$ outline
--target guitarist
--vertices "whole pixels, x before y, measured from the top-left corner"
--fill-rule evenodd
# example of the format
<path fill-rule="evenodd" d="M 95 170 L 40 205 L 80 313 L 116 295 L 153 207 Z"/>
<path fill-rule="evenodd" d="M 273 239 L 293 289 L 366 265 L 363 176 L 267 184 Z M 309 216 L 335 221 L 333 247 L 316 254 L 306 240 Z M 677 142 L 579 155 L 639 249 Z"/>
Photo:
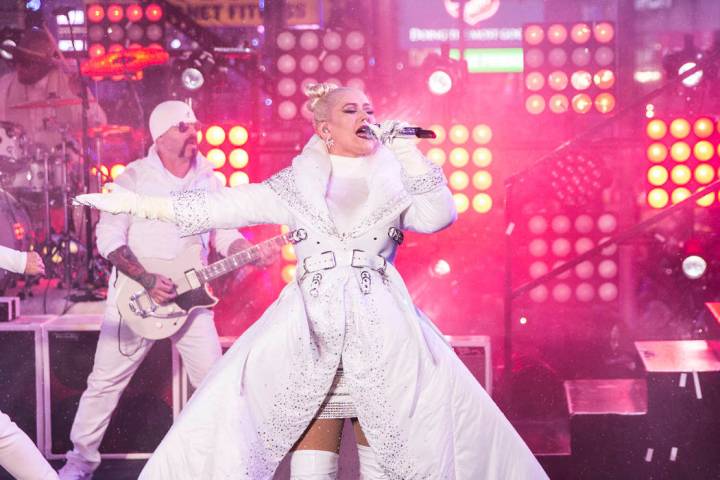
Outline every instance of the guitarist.
<path fill-rule="evenodd" d="M 191 244 L 201 244 L 206 263 L 208 243 L 212 243 L 221 256 L 231 254 L 250 246 L 237 230 L 218 230 L 208 234 L 180 237 L 178 228 L 168 223 L 140 219 L 125 215 L 102 214 L 96 230 L 98 250 L 115 266 L 109 282 L 107 303 L 96 352 L 94 365 L 80 402 L 70 435 L 74 448 L 67 453 L 67 462 L 59 473 L 62 480 L 89 479 L 100 462 L 99 446 L 121 394 L 154 342 L 135 335 L 121 320 L 116 307 L 116 296 L 119 286 L 118 271 L 142 284 L 156 302 L 165 303 L 175 297 L 175 288 L 172 281 L 160 272 L 149 272 L 138 262 L 138 257 L 172 259 Z M 152 110 L 149 120 L 150 133 L 154 142 L 145 158 L 130 163 L 125 171 L 114 181 L 142 195 L 168 195 L 171 191 L 202 188 L 211 191 L 221 188 L 209 162 L 197 152 L 196 115 L 187 104 L 179 101 L 165 101 Z M 212 312 L 205 308 L 194 312 L 180 331 L 171 337 L 185 364 L 192 384 L 196 387 L 222 354 Z"/>

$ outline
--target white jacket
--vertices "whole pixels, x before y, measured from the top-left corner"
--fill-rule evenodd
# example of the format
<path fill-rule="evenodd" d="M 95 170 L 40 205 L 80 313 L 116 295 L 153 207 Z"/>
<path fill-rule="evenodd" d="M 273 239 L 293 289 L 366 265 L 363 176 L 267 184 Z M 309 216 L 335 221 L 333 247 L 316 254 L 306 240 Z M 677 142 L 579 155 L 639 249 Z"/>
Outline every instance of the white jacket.
<path fill-rule="evenodd" d="M 397 229 L 431 233 L 449 225 L 455 218 L 454 202 L 438 166 L 421 176 L 407 177 L 393 154 L 381 146 L 369 178 L 369 197 L 365 208 L 350 231 L 338 232 L 330 217 L 324 197 L 330 172 L 330 160 L 319 137 L 313 137 L 292 165 L 261 184 L 254 184 L 211 194 L 186 192 L 175 197 L 174 212 L 187 233 L 213 227 L 233 227 L 255 223 L 280 223 L 306 232 L 307 238 L 294 246 L 298 261 L 297 280 L 289 284 L 259 320 L 241 336 L 205 380 L 141 473 L 140 479 L 271 479 L 278 465 L 315 416 L 329 389 L 341 359 L 348 388 L 362 428 L 383 469 L 390 479 L 547 479 L 536 459 L 483 389 L 454 353 L 431 322 L 415 309 L 402 279 L 391 263 L 397 247 Z"/>
<path fill-rule="evenodd" d="M 27 252 L 22 252 L 0 245 L 0 269 L 4 269 L 16 273 L 21 274 L 25 271 L 27 259 Z"/>

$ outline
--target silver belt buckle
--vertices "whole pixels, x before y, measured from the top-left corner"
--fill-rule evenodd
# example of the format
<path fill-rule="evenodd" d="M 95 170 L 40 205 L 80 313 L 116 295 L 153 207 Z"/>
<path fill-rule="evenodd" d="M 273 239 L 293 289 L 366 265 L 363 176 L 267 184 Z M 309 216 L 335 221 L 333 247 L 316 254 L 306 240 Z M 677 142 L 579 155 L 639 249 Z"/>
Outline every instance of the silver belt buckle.
<path fill-rule="evenodd" d="M 323 256 L 327 254 L 330 254 L 332 261 L 332 265 L 322 267 L 311 270 L 310 269 L 307 264 L 308 260 L 312 260 L 313 257 L 307 257 L 303 259 L 303 269 L 307 272 L 312 273 L 321 270 L 328 270 L 336 267 L 337 264 L 335 256 L 333 251 L 326 251 L 319 254 L 318 256 Z"/>

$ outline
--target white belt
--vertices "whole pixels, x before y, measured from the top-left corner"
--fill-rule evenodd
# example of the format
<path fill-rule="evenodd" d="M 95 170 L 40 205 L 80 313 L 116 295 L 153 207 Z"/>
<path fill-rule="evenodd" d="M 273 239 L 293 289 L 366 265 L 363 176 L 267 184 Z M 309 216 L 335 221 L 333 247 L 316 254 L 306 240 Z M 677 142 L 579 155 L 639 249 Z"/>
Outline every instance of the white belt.
<path fill-rule="evenodd" d="M 368 268 L 383 274 L 387 267 L 387 261 L 383 256 L 366 252 L 362 250 L 355 249 L 351 251 L 328 251 L 315 255 L 303 258 L 302 265 L 305 273 L 313 273 L 322 270 L 328 270 L 337 267 L 349 266 L 356 268 Z"/>

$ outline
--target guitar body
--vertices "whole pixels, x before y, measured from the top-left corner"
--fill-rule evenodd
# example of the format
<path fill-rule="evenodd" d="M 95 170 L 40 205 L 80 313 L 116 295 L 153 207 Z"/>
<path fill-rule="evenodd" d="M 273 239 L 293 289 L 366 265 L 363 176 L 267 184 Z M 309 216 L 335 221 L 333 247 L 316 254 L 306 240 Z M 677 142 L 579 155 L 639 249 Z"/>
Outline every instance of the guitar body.
<path fill-rule="evenodd" d="M 161 305 L 156 304 L 141 284 L 119 272 L 117 285 L 118 291 L 116 304 L 122 320 L 134 332 L 142 337 L 155 340 L 170 337 L 182 328 L 191 312 L 197 308 L 212 307 L 218 303 L 218 299 L 211 294 L 207 286 L 194 281 L 194 273 L 205 267 L 201 261 L 201 245 L 194 245 L 182 251 L 174 260 L 166 260 L 151 258 L 140 258 L 139 261 L 148 272 L 160 274 L 172 279 L 176 287 L 177 297 L 167 304 Z"/>

